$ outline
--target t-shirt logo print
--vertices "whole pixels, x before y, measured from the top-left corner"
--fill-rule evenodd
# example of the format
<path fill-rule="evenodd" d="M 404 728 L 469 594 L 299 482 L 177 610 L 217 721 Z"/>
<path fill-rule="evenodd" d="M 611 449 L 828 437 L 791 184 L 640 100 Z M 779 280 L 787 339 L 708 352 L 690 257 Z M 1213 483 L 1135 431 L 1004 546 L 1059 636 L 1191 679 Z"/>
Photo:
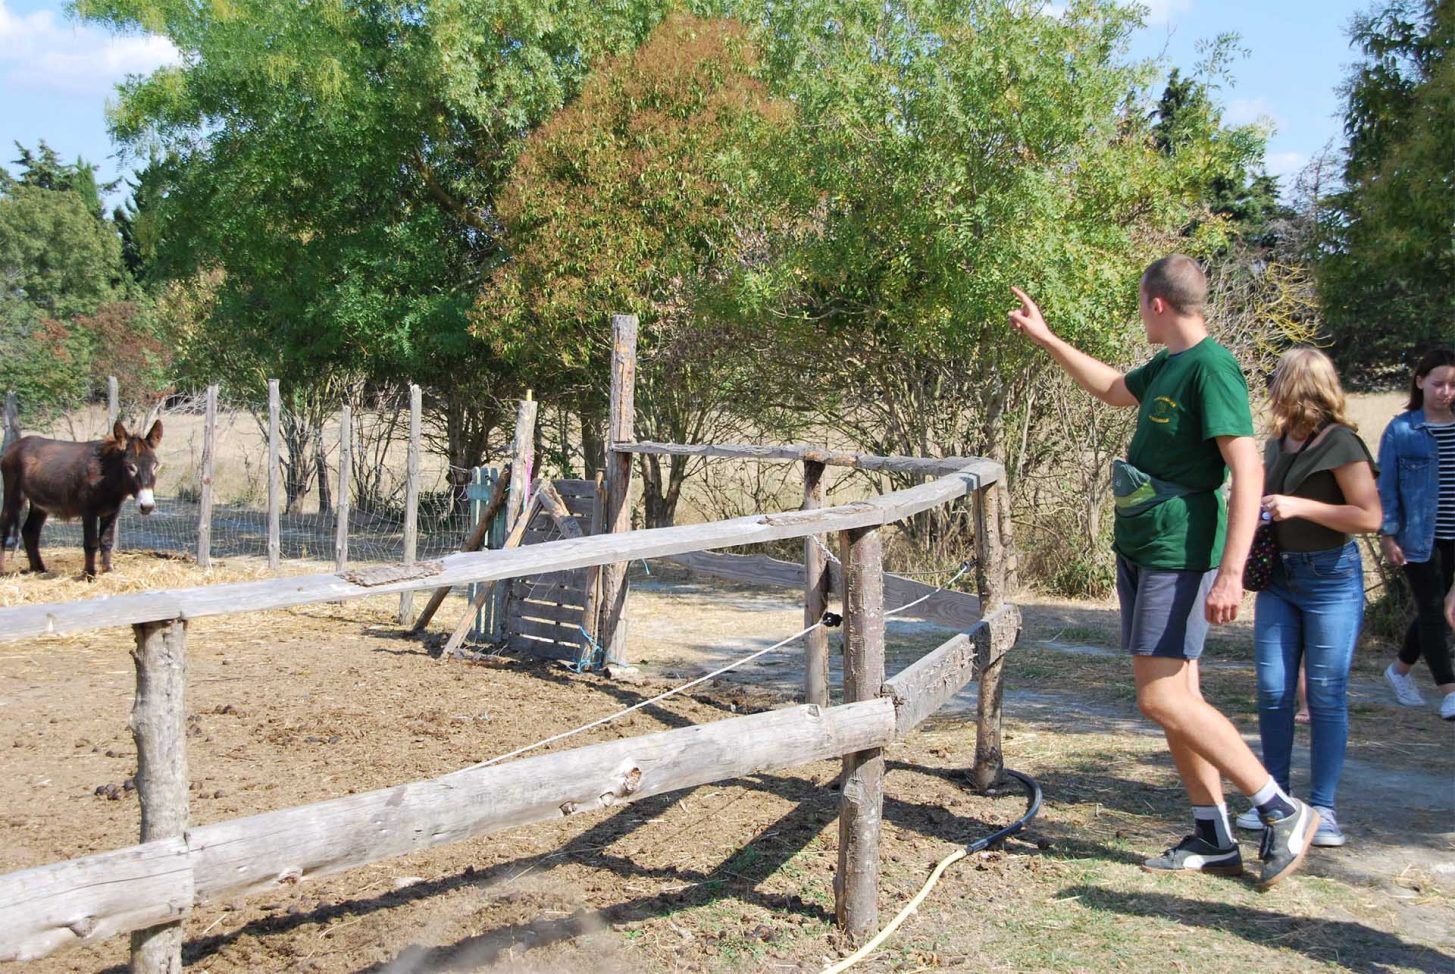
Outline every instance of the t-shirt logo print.
<path fill-rule="evenodd" d="M 1175 416 L 1182 408 L 1176 401 L 1166 396 L 1159 395 L 1153 398 L 1146 417 L 1151 421 L 1162 424 L 1170 423 Z"/>

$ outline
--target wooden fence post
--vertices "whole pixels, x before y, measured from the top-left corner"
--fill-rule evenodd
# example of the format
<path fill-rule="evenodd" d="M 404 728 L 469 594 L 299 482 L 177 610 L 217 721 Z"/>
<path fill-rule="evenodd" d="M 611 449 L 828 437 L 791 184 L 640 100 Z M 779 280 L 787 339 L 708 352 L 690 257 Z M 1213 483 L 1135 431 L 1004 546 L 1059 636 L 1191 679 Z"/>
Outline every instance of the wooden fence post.
<path fill-rule="evenodd" d="M 267 555 L 269 568 L 276 569 L 280 567 L 280 503 L 282 490 L 280 456 L 280 401 L 279 380 L 269 379 L 268 384 L 268 478 L 267 499 L 268 505 L 267 520 Z"/>
<path fill-rule="evenodd" d="M 3 424 L 3 441 L 0 441 L 0 455 L 15 441 L 20 438 L 21 433 L 18 412 L 18 399 L 15 391 L 11 390 L 6 393 Z"/>
<path fill-rule="evenodd" d="M 976 752 L 972 776 L 974 788 L 982 792 L 990 790 L 1000 780 L 1003 770 L 1002 735 L 1003 674 L 1004 658 L 997 655 L 992 639 L 986 638 L 978 644 L 978 710 Z M 983 616 L 997 609 L 1004 603 L 1005 581 L 1005 553 L 1000 541 L 998 508 L 1000 491 L 998 483 L 977 489 L 974 498 L 974 507 L 977 559 L 977 583 Z"/>
<path fill-rule="evenodd" d="M 336 505 L 335 570 L 340 574 L 346 569 L 348 560 L 348 545 L 351 498 L 352 412 L 350 404 L 344 403 L 341 410 L 338 486 Z"/>
<path fill-rule="evenodd" d="M 804 626 L 809 626 L 819 621 L 827 608 L 829 577 L 826 558 L 822 546 L 822 536 L 809 536 L 804 539 L 805 586 L 804 595 Z M 829 705 L 829 660 L 827 631 L 818 627 L 805 636 L 805 703 L 823 706 Z M 804 490 L 802 510 L 822 509 L 824 502 L 823 474 L 826 466 L 821 462 L 806 459 L 803 464 Z"/>
<path fill-rule="evenodd" d="M 110 437 L 117 421 L 120 417 L 119 386 L 117 376 L 108 376 L 107 384 L 108 388 L 108 419 L 104 437 Z M 112 543 L 115 550 L 121 550 L 121 525 L 119 516 L 112 529 Z M 140 434 L 144 435 L 145 431 Z"/>
<path fill-rule="evenodd" d="M 197 563 L 200 568 L 206 569 L 210 567 L 211 521 L 213 501 L 213 490 L 215 455 L 218 385 L 208 385 L 206 396 L 206 406 L 201 463 L 199 474 L 199 501 Z"/>
<path fill-rule="evenodd" d="M 130 722 L 137 749 L 138 770 L 135 778 L 141 809 L 141 842 L 148 842 L 182 836 L 188 824 L 188 777 L 185 745 L 186 623 L 179 620 L 135 625 L 136 694 Z M 178 920 L 131 933 L 131 971 L 140 974 L 179 974 L 182 969 L 183 917 L 190 907 L 190 901 L 173 904 Z"/>
<path fill-rule="evenodd" d="M 417 558 L 419 493 L 420 489 L 422 396 L 420 387 L 415 384 L 410 384 L 410 399 L 409 439 L 407 458 L 405 513 L 403 545 L 403 564 L 412 565 Z M 401 625 L 410 625 L 413 620 L 413 592 L 405 592 L 400 595 L 399 621 Z"/>
<path fill-rule="evenodd" d="M 839 827 L 839 859 L 835 876 L 836 920 L 851 939 L 860 940 L 878 927 L 879 849 L 884 789 L 884 761 L 882 747 L 848 754 L 843 758 Z M 844 703 L 874 700 L 881 693 L 885 672 L 882 538 L 877 528 L 869 527 L 841 532 L 840 539 L 844 581 Z"/>
<path fill-rule="evenodd" d="M 634 442 L 634 392 L 637 357 L 638 318 L 634 315 L 612 315 L 613 339 L 611 385 L 607 440 L 607 512 L 605 527 L 606 533 L 623 533 L 630 530 L 630 510 L 629 497 L 633 456 L 629 453 L 615 451 L 616 444 Z M 605 662 L 619 667 L 627 665 L 627 562 L 605 565 L 602 570 L 602 620 L 598 642 L 605 648 Z"/>
<path fill-rule="evenodd" d="M 509 469 L 508 489 L 505 501 L 505 532 L 512 533 L 520 516 L 524 516 L 532 500 L 532 486 L 534 479 L 535 433 L 538 404 L 533 397 L 533 392 L 528 389 L 523 400 L 518 401 L 516 421 L 512 443 L 512 457 Z M 510 592 L 517 580 L 511 580 L 507 583 L 493 586 L 489 630 L 490 638 L 499 640 L 504 634 L 504 625 Z"/>

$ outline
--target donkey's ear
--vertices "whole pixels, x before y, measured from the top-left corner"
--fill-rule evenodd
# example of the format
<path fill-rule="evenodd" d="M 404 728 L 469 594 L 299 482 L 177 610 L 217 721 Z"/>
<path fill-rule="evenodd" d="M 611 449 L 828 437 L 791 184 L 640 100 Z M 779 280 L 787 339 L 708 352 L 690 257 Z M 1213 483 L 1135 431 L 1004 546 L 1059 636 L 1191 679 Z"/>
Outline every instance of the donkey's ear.
<path fill-rule="evenodd" d="M 121 420 L 114 421 L 112 432 L 112 438 L 119 444 L 124 446 L 128 438 L 128 434 Z"/>
<path fill-rule="evenodd" d="M 163 432 L 162 422 L 158 418 L 152 425 L 146 437 L 146 441 L 149 447 L 155 449 L 161 441 Z"/>

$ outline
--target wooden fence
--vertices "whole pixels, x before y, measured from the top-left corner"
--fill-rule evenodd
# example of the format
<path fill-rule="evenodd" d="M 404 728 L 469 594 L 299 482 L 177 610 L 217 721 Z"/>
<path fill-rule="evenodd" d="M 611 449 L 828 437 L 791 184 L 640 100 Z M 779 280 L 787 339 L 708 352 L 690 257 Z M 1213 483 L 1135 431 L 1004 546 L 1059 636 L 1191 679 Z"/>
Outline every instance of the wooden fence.
<path fill-rule="evenodd" d="M 141 844 L 0 876 L 0 960 L 33 959 L 67 946 L 131 931 L 133 971 L 179 970 L 183 922 L 194 905 L 245 895 L 500 830 L 594 810 L 698 785 L 835 757 L 844 759 L 835 906 L 840 924 L 857 939 L 877 927 L 878 848 L 884 772 L 883 749 L 937 710 L 978 673 L 980 701 L 974 781 L 984 789 L 1000 776 L 1000 669 L 1019 631 L 1019 609 L 1003 600 L 1004 554 L 992 529 L 1001 465 L 986 459 L 877 457 L 792 446 L 691 446 L 633 443 L 629 413 L 614 418 L 606 533 L 501 550 L 456 553 L 435 564 L 228 584 L 0 610 L 0 641 L 123 625 L 134 627 L 137 691 L 132 719 L 138 754 L 142 822 Z M 187 623 L 197 618 L 432 589 L 583 568 L 600 569 L 603 582 L 600 640 L 617 666 L 626 661 L 627 562 L 795 538 L 817 553 L 813 537 L 833 535 L 838 545 L 845 631 L 844 705 L 827 707 L 826 649 L 809 641 L 805 705 L 496 764 L 466 768 L 441 777 L 188 829 L 185 701 Z M 968 496 L 974 503 L 980 620 L 898 674 L 885 679 L 883 526 Z M 624 514 L 633 452 L 691 452 L 709 456 L 802 462 L 806 480 L 804 510 L 630 532 Z M 832 508 L 814 502 L 815 486 L 825 464 L 920 473 L 936 478 L 911 488 Z M 617 319 L 613 406 L 631 405 L 635 319 Z M 820 562 L 805 567 L 806 612 L 821 612 L 833 573 Z"/>

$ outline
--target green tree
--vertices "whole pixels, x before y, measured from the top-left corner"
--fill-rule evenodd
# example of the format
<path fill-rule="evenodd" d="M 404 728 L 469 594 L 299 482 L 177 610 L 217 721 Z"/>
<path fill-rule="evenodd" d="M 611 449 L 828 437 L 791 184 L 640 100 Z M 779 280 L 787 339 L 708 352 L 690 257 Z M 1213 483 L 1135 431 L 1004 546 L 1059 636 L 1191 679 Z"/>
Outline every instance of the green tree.
<path fill-rule="evenodd" d="M 1451 179 L 1455 140 L 1455 4 L 1452 0 L 1396 0 L 1354 20 L 1351 34 L 1364 56 L 1345 86 L 1345 157 L 1342 190 L 1329 196 L 1321 213 L 1319 281 L 1336 358 L 1348 378 L 1373 383 L 1402 374 L 1427 345 L 1451 341 L 1455 323 L 1455 183 Z"/>
<path fill-rule="evenodd" d="M 53 151 L 43 141 L 37 153 L 17 145 L 20 153 L 18 177 L 0 168 L 0 281 L 10 294 L 31 304 L 42 314 L 56 319 L 95 312 L 102 304 L 128 296 L 122 277 L 120 241 L 113 226 L 103 218 L 93 167 L 79 160 L 73 165 L 60 165 Z"/>
<path fill-rule="evenodd" d="M 753 270 L 745 285 L 765 311 L 798 333 L 788 346 L 809 352 L 796 362 L 796 384 L 812 389 L 822 420 L 876 453 L 983 455 L 1001 458 L 1022 501 L 1045 485 L 1080 513 L 1072 525 L 1046 508 L 1038 527 L 1063 537 L 1096 535 L 1095 504 L 1065 482 L 1068 464 L 1079 470 L 1086 445 L 1114 443 L 1118 433 L 1065 396 L 1063 382 L 1005 324 L 1012 283 L 1030 288 L 1066 337 L 1106 359 L 1128 363 L 1142 348 L 1135 304 L 1137 277 L 1148 260 L 1175 248 L 1205 255 L 1226 244 L 1229 223 L 1205 205 L 1212 178 L 1228 171 L 1229 158 L 1251 167 L 1263 146 L 1256 130 L 1224 130 L 1211 115 L 1184 119 L 1177 153 L 1161 151 L 1153 123 L 1155 65 L 1128 63 L 1125 49 L 1139 11 L 1103 0 L 1074 1 L 1059 18 L 1012 0 L 820 2 L 760 6 L 774 23 L 763 42 L 770 79 L 797 105 L 799 126 L 785 142 L 769 195 L 791 209 L 795 233 L 777 244 L 782 257 Z M 931 544 L 948 526 L 931 521 L 915 526 L 918 539 Z M 1096 469 L 1087 482 L 1105 483 L 1104 469 Z"/>
<path fill-rule="evenodd" d="M 638 0 L 601 6 L 588 0 L 528 4 L 507 0 L 441 0 L 423 6 L 413 2 L 280 4 L 251 0 L 216 5 L 167 0 L 81 0 L 76 9 L 88 19 L 124 31 L 143 29 L 165 34 L 184 54 L 184 61 L 123 85 L 112 119 L 114 135 L 133 151 L 157 151 L 155 275 L 183 281 L 202 271 L 222 270 L 210 326 L 217 335 L 197 345 L 217 353 L 210 362 L 239 367 L 222 378 L 255 389 L 263 373 L 272 373 L 300 398 L 317 397 L 310 387 L 346 376 L 381 380 L 410 377 L 428 388 L 427 405 L 454 467 L 465 468 L 484 459 L 499 400 L 525 387 L 468 329 L 467 317 L 486 276 L 501 257 L 496 199 L 524 136 L 572 98 L 599 59 L 634 48 L 660 18 L 666 0 Z"/>
<path fill-rule="evenodd" d="M 508 260 L 496 270 L 482 295 L 475 319 L 478 331 L 531 374 L 554 376 L 555 396 L 569 389 L 574 404 L 592 426 L 605 415 L 610 344 L 608 312 L 635 312 L 640 318 L 637 429 L 647 439 L 692 443 L 711 437 L 713 426 L 741 413 L 750 372 L 731 309 L 711 297 L 744 257 L 746 229 L 754 226 L 760 209 L 746 191 L 742 166 L 766 128 L 785 125 L 790 109 L 752 76 L 757 56 L 739 22 L 673 14 L 634 52 L 603 64 L 586 83 L 579 98 L 531 135 L 498 202 Z M 671 524 L 688 469 L 687 457 L 641 457 L 647 526 Z"/>

